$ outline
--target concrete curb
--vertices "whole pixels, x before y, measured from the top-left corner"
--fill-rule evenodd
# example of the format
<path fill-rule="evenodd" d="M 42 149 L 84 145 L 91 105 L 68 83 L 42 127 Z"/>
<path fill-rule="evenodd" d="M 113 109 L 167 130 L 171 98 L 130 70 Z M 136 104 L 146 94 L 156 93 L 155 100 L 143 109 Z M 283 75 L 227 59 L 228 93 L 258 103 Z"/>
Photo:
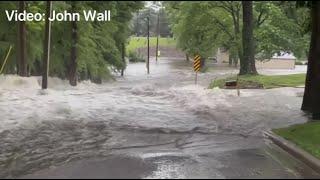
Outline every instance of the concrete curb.
<path fill-rule="evenodd" d="M 267 138 L 271 140 L 272 142 L 280 147 L 292 155 L 299 160 L 303 162 L 307 165 L 313 169 L 317 172 L 320 172 L 320 160 L 317 158 L 313 156 L 299 147 L 285 139 L 277 135 L 270 131 L 265 131 L 264 134 Z"/>

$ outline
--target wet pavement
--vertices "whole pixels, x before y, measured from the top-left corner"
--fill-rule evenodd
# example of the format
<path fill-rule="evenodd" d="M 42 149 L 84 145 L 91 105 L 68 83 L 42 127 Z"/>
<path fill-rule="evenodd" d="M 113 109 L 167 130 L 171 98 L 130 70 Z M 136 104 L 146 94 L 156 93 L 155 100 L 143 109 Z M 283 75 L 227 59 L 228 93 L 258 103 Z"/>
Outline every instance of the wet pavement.
<path fill-rule="evenodd" d="M 44 178 L 111 178 L 144 178 L 148 179 L 155 178 L 193 178 L 197 179 L 202 178 L 280 178 L 316 178 L 320 176 L 315 172 L 290 156 L 277 147 L 272 145 L 265 145 L 257 139 L 240 139 L 236 137 L 219 137 L 211 136 L 209 141 L 216 141 L 211 144 L 193 145 L 186 146 L 183 148 L 173 148 L 173 146 L 163 145 L 144 147 L 138 147 L 124 148 L 127 150 L 119 150 L 111 155 L 103 158 L 93 158 L 76 161 L 57 167 L 53 167 L 39 171 L 31 175 L 24 176 L 21 178 L 35 178 L 39 179 Z M 225 139 L 230 139 L 228 145 L 224 148 L 216 145 L 221 143 L 220 138 L 224 140 L 223 144 L 226 145 Z M 242 143 L 246 143 L 247 147 L 230 147 Z M 254 142 L 258 143 L 255 146 L 249 145 Z M 240 141 L 234 145 L 232 141 Z"/>
<path fill-rule="evenodd" d="M 239 98 L 235 90 L 207 89 L 208 85 L 213 79 L 235 73 L 236 69 L 230 68 L 212 67 L 208 73 L 199 74 L 199 84 L 194 86 L 194 75 L 191 64 L 179 59 L 161 59 L 156 63 L 152 60 L 150 76 L 146 74 L 145 63 L 129 64 L 125 77 L 117 77 L 117 81 L 100 85 L 84 82 L 75 88 L 68 87 L 67 82 L 56 79 L 50 79 L 51 88 L 47 91 L 39 90 L 38 78 L 22 79 L 18 77 L 0 77 L 0 111 L 3 116 L 0 127 L 0 177 L 5 178 L 313 178 L 320 177 L 318 173 L 296 160 L 266 140 L 262 135 L 263 130 L 308 121 L 307 117 L 300 111 L 302 88 L 282 88 L 266 90 L 242 90 Z M 265 74 L 283 74 L 304 72 L 304 66 L 295 70 L 261 70 Z"/>

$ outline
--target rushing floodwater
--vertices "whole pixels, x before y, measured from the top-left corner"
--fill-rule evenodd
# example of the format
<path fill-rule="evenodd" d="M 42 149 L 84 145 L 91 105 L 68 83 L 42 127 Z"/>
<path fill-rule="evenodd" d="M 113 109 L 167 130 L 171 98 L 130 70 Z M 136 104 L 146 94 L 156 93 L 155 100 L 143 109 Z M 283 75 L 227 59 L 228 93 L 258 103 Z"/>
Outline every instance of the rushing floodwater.
<path fill-rule="evenodd" d="M 98 157 L 105 157 L 113 152 L 120 152 L 129 148 L 132 154 L 135 148 L 146 148 L 151 151 L 163 146 L 178 149 L 184 149 L 192 154 L 199 151 L 200 146 L 214 147 L 217 152 L 228 150 L 244 148 L 250 146 L 255 147 L 262 143 L 262 131 L 267 129 L 306 121 L 307 119 L 300 111 L 302 88 L 283 88 L 268 90 L 241 90 L 240 98 L 234 90 L 207 89 L 209 82 L 214 78 L 238 72 L 230 68 L 215 68 L 207 73 L 199 75 L 199 84 L 194 86 L 194 74 L 191 69 L 191 65 L 180 60 L 161 60 L 151 64 L 151 74 L 146 76 L 145 64 L 129 64 L 125 78 L 117 77 L 117 81 L 98 85 L 87 82 L 83 82 L 74 88 L 68 86 L 67 82 L 52 77 L 49 82 L 49 89 L 45 91 L 40 90 L 39 77 L 22 78 L 14 76 L 0 76 L 0 177 L 15 177 L 34 172 L 40 169 L 61 165 L 80 159 Z M 167 177 L 162 174 L 154 174 L 147 177 Z M 264 71 L 268 73 L 279 73 L 279 71 Z M 216 141 L 211 141 L 214 136 Z M 162 169 L 157 172 L 166 171 Z"/>

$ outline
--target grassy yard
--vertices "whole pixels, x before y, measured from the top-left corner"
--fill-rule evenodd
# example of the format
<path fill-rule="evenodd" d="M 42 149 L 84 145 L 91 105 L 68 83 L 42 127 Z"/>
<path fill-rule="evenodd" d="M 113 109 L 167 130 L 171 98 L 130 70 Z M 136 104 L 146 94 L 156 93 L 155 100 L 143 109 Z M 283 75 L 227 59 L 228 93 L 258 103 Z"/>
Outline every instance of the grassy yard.
<path fill-rule="evenodd" d="M 279 129 L 273 130 L 273 132 L 294 143 L 303 149 L 310 153 L 314 155 L 315 157 L 320 158 L 320 122 L 311 122 L 305 124 L 295 125 L 288 128 Z"/>
<path fill-rule="evenodd" d="M 145 37 L 131 37 L 128 44 L 126 48 L 127 48 L 127 52 L 131 52 L 138 48 L 143 47 L 147 47 L 147 38 Z M 175 47 L 176 45 L 176 43 L 174 39 L 172 38 L 165 38 L 161 37 L 160 39 L 159 37 L 159 46 L 171 47 Z M 155 47 L 156 45 L 156 37 L 150 37 L 150 47 Z"/>
<path fill-rule="evenodd" d="M 281 87 L 294 87 L 302 85 L 304 85 L 305 81 L 305 78 L 306 74 L 293 74 L 291 75 L 274 75 L 270 76 L 262 75 L 249 75 L 239 76 L 239 88 L 245 88 L 248 86 L 259 86 L 259 85 L 266 89 Z M 236 80 L 237 78 L 236 76 L 233 76 L 225 78 L 214 80 L 210 85 L 209 88 L 219 87 L 220 88 L 224 88 L 225 84 L 226 81 L 231 80 Z"/>

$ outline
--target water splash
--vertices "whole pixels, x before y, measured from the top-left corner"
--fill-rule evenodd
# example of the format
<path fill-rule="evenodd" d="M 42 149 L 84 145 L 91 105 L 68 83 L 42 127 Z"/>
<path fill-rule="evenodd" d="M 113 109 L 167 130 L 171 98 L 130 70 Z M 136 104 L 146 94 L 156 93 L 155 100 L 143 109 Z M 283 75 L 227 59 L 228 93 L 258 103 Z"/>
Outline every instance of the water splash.
<path fill-rule="evenodd" d="M 218 134 L 252 136 L 259 136 L 262 130 L 272 127 L 282 126 L 306 120 L 299 110 L 301 98 L 295 95 L 304 89 L 284 88 L 269 90 L 242 90 L 239 98 L 235 90 L 205 89 L 210 79 L 229 72 L 216 71 L 211 73 L 201 74 L 200 85 L 193 85 L 193 74 L 190 67 L 180 67 L 167 62 L 160 62 L 152 65 L 150 69 L 158 67 L 151 76 L 147 76 L 136 69 L 144 69 L 144 64 L 138 64 L 134 65 L 135 70 L 125 78 L 118 82 L 99 85 L 87 81 L 79 83 L 77 87 L 68 86 L 68 81 L 55 78 L 49 78 L 49 90 L 40 90 L 40 77 L 33 77 L 23 78 L 16 76 L 0 76 L 0 143 L 0 177 L 15 177 L 19 175 L 84 157 L 105 156 L 121 144 L 123 148 L 129 137 L 132 144 L 143 139 L 143 146 L 165 139 L 163 144 L 176 142 L 177 136 L 184 136 L 197 133 L 204 134 Z"/>

